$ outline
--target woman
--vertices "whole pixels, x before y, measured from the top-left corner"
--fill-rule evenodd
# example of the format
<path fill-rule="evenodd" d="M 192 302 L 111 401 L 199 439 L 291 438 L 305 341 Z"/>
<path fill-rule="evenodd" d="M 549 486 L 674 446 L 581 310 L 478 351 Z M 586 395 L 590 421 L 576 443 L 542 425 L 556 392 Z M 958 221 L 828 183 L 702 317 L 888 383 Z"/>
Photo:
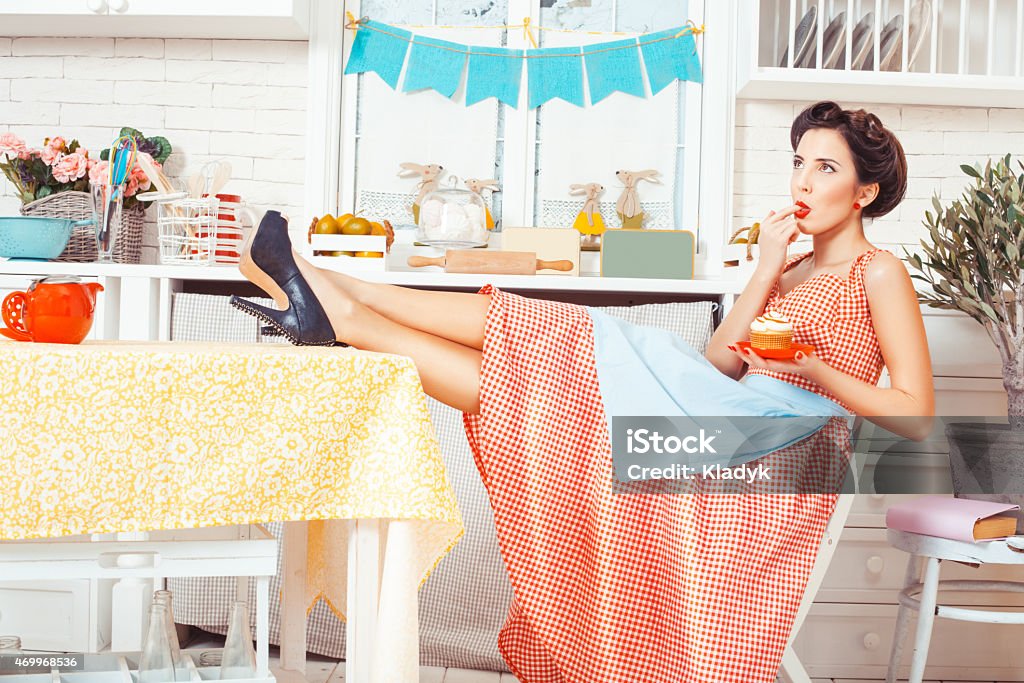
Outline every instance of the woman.
<path fill-rule="evenodd" d="M 792 206 L 770 213 L 761 226 L 759 269 L 710 342 L 705 359 L 668 332 L 631 326 L 587 308 L 514 296 L 488 286 L 476 294 L 419 291 L 372 283 L 314 268 L 291 252 L 283 220 L 268 213 L 243 263 L 242 272 L 276 299 L 277 311 L 236 299 L 232 303 L 278 328 L 295 343 L 332 344 L 339 340 L 362 349 L 412 356 L 426 392 L 463 412 L 467 435 L 492 502 L 502 552 L 514 590 L 514 602 L 498 643 L 507 662 L 523 683 L 584 682 L 773 681 L 836 495 L 710 495 L 698 486 L 691 495 L 614 495 L 608 420 L 622 406 L 645 408 L 631 415 L 862 415 L 902 435 L 922 439 L 933 411 L 931 373 L 922 320 L 909 276 L 896 256 L 874 248 L 864 237 L 862 218 L 882 216 L 899 204 L 906 189 L 906 164 L 900 144 L 874 115 L 823 102 L 804 110 L 793 124 Z M 795 341 L 812 344 L 816 352 L 787 361 L 765 360 L 738 347 L 754 318 L 772 307 L 794 322 Z M 845 418 L 834 417 L 810 438 L 768 456 L 783 465 L 819 465 L 818 448 L 849 443 Z M 786 247 L 801 233 L 813 235 L 814 251 L 786 260 Z M 893 388 L 875 387 L 884 362 L 889 368 Z M 892 416 L 921 416 L 917 422 L 895 421 Z"/>

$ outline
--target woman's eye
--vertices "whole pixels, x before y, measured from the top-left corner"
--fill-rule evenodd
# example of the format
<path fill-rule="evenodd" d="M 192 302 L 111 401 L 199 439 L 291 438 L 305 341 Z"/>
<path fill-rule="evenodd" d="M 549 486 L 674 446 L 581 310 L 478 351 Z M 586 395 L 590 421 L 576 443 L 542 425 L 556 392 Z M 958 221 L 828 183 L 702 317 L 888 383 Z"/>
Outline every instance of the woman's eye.
<path fill-rule="evenodd" d="M 830 173 L 835 171 L 834 170 L 830 165 L 826 164 L 822 164 L 821 168 L 826 170 Z"/>
<path fill-rule="evenodd" d="M 793 162 L 793 168 L 799 168 L 801 165 L 803 163 L 799 160 L 794 159 Z"/>

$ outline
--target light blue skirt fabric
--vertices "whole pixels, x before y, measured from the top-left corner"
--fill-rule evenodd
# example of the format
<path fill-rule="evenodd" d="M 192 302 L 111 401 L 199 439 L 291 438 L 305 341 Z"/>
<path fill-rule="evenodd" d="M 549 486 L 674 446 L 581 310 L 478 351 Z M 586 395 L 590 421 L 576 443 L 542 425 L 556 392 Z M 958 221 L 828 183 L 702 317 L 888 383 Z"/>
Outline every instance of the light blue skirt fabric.
<path fill-rule="evenodd" d="M 838 416 L 851 417 L 848 411 L 833 401 L 784 381 L 761 375 L 752 375 L 739 382 L 726 376 L 679 336 L 666 330 L 634 325 L 588 306 L 594 325 L 595 357 L 600 390 L 611 435 L 613 416 L 763 417 L 794 418 L 758 421 L 756 436 L 738 452 L 728 454 L 732 465 L 742 464 L 804 439 L 818 431 L 831 419 Z"/>

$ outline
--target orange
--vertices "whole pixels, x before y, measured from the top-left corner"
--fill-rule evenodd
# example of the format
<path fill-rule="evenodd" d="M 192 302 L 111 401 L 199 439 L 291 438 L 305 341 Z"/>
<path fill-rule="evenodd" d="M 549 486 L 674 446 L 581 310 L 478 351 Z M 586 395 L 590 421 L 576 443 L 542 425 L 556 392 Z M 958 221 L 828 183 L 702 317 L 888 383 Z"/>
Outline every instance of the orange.
<path fill-rule="evenodd" d="M 370 234 L 372 230 L 372 226 L 370 222 L 364 218 L 360 217 L 353 217 L 344 223 L 341 227 L 342 234 L 351 235 L 366 235 Z"/>
<path fill-rule="evenodd" d="M 371 235 L 386 236 L 386 230 L 380 222 L 371 222 Z"/>
<path fill-rule="evenodd" d="M 358 251 L 354 253 L 354 257 L 375 258 L 383 258 L 383 252 L 362 251 Z"/>
<path fill-rule="evenodd" d="M 317 234 L 340 234 L 342 229 L 337 220 L 333 218 L 330 214 L 328 214 L 320 218 L 315 227 L 314 232 Z"/>

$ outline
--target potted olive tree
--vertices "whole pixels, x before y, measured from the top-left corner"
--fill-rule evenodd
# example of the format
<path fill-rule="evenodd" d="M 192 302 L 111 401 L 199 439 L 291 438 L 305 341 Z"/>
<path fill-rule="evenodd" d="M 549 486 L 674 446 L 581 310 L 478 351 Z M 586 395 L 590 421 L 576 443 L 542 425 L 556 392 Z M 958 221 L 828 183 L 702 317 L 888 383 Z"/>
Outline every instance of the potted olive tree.
<path fill-rule="evenodd" d="M 1024 173 L 1015 177 L 1009 154 L 993 165 L 990 159 L 983 170 L 976 165 L 960 167 L 972 179 L 960 198 L 942 207 L 937 197 L 932 199 L 935 212 L 925 212 L 930 239 L 921 241 L 924 255 L 906 253 L 908 262 L 921 273 L 911 276 L 931 285 L 931 291 L 919 291 L 919 301 L 931 307 L 962 311 L 983 325 L 1000 353 L 1004 386 L 1007 392 L 1009 424 L 951 423 L 946 427 L 955 494 L 1019 503 L 1024 499 L 1024 367 Z M 1018 495 L 976 496 L 993 492 Z"/>

